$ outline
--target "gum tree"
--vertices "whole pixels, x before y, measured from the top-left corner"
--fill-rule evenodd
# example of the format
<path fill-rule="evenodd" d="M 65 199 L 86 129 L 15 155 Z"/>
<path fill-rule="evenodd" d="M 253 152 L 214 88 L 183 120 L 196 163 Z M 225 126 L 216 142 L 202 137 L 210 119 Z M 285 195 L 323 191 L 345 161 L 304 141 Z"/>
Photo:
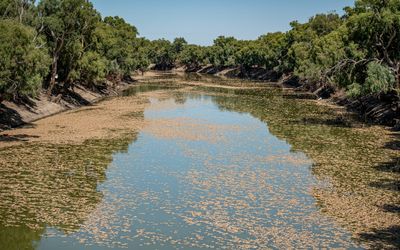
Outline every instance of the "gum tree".
<path fill-rule="evenodd" d="M 42 0 L 38 6 L 38 10 L 42 25 L 40 29 L 45 35 L 49 47 L 52 60 L 48 93 L 51 94 L 56 82 L 58 74 L 61 82 L 67 80 L 69 73 L 74 62 L 73 60 L 77 60 L 82 54 L 86 45 L 86 41 L 93 31 L 97 22 L 99 21 L 99 16 L 89 1 L 81 0 Z M 64 66 L 67 66 L 62 70 L 59 69 L 59 64 L 62 64 L 61 59 L 64 59 Z M 73 57 L 67 57 L 72 53 Z M 61 58 L 64 54 L 65 58 Z"/>
<path fill-rule="evenodd" d="M 382 65 L 390 70 L 394 76 L 397 88 L 400 88 L 400 1 L 396 0 L 357 0 L 354 8 L 347 8 L 346 10 L 348 18 L 347 23 L 350 38 L 366 51 L 367 51 L 366 58 L 377 63 Z M 385 70 L 379 70 L 377 71 L 385 72 Z M 376 68 L 376 66 L 371 66 L 372 68 Z"/>
<path fill-rule="evenodd" d="M 38 38 L 34 29 L 23 25 L 17 21 L 9 20 L 0 20 L 0 100 L 5 99 L 14 99 L 24 96 L 33 96 L 38 93 L 42 85 L 43 78 L 47 75 L 50 62 L 50 59 L 47 54 L 47 50 L 41 46 L 41 37 Z"/>

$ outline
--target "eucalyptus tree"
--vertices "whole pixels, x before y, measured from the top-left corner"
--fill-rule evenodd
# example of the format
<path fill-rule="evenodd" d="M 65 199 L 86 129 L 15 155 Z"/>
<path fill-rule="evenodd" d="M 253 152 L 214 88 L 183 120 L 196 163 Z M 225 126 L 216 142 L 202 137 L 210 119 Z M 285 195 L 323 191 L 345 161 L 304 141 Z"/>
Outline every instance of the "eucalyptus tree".
<path fill-rule="evenodd" d="M 57 78 L 62 82 L 68 81 L 72 70 L 76 66 L 75 62 L 81 58 L 88 45 L 91 36 L 96 26 L 100 19 L 100 16 L 89 1 L 83 0 L 42 0 L 38 6 L 38 13 L 42 24 L 39 30 L 45 34 L 52 60 L 51 67 L 50 80 L 47 93 L 51 94 L 56 82 Z M 63 67 L 59 67 L 60 63 Z"/>
<path fill-rule="evenodd" d="M 93 36 L 94 49 L 107 60 L 107 67 L 108 75 L 118 79 L 124 76 L 129 76 L 132 70 L 136 69 L 139 64 L 135 56 L 138 48 L 134 46 L 140 46 L 137 42 L 137 37 L 138 33 L 136 27 L 126 23 L 124 19 L 119 17 L 106 17 L 103 21 L 98 23 Z"/>
<path fill-rule="evenodd" d="M 133 47 L 134 50 L 132 55 L 135 63 L 135 69 L 141 71 L 142 73 L 147 69 L 151 62 L 150 57 L 149 58 L 151 47 L 151 43 L 148 39 L 142 38 L 137 38 L 134 40 Z"/>
<path fill-rule="evenodd" d="M 284 64 L 287 54 L 288 50 L 288 46 L 286 34 L 281 32 L 277 32 L 273 33 L 269 33 L 265 35 L 259 37 L 256 41 L 262 53 L 263 57 L 261 66 L 265 66 L 266 69 L 280 71 L 285 71 L 286 66 Z"/>
<path fill-rule="evenodd" d="M 210 49 L 211 55 L 210 61 L 214 66 L 221 67 L 225 67 L 232 66 L 236 65 L 235 58 L 237 52 L 239 51 L 238 40 L 233 37 L 230 37 L 220 36 L 214 40 L 214 44 L 213 45 Z"/>
<path fill-rule="evenodd" d="M 35 29 L 31 28 L 13 20 L 0 20 L 0 100 L 5 99 L 14 99 L 24 96 L 37 94 L 41 87 L 43 79 L 47 75 L 50 63 L 50 59 L 47 53 L 47 49 L 43 46 L 42 38 L 37 36 Z"/>
<path fill-rule="evenodd" d="M 36 14 L 36 10 L 35 1 L 33 0 L 0 0 L 0 18 L 6 19 L 4 18 L 14 19 L 20 23 L 28 24 L 32 24 L 33 20 L 34 19 Z"/>
<path fill-rule="evenodd" d="M 152 58 L 152 63 L 156 64 L 156 68 L 162 70 L 167 70 L 173 68 L 175 64 L 176 58 L 175 48 L 173 44 L 169 41 L 165 39 L 160 39 L 152 41 L 151 45 L 150 58 Z"/>
<path fill-rule="evenodd" d="M 195 70 L 201 66 L 204 62 L 206 56 L 205 52 L 205 48 L 201 46 L 195 45 L 189 44 L 191 45 L 186 45 L 180 53 L 178 57 L 178 59 L 179 63 L 185 66 L 190 70 Z"/>
<path fill-rule="evenodd" d="M 292 28 L 287 34 L 286 37 L 288 45 L 286 60 L 286 70 L 300 72 L 300 74 L 305 73 L 301 71 L 305 67 L 304 63 L 308 63 L 307 60 L 313 60 L 311 51 L 313 47 L 313 43 L 320 38 L 332 32 L 337 29 L 341 25 L 342 21 L 339 15 L 332 13 L 327 14 L 318 14 L 311 18 L 305 23 L 299 23 L 298 21 L 294 21 L 290 24 Z"/>
<path fill-rule="evenodd" d="M 384 68 L 387 67 L 395 79 L 392 83 L 392 88 L 396 84 L 398 89 L 400 86 L 400 1 L 396 0 L 356 0 L 354 8 L 346 8 L 348 19 L 346 23 L 349 30 L 349 35 L 351 39 L 366 51 L 366 59 L 372 62 L 379 64 Z M 376 66 L 370 65 L 369 69 L 378 67 Z M 386 72 L 383 68 L 380 72 Z M 385 78 L 384 73 L 382 77 Z"/>
<path fill-rule="evenodd" d="M 242 69 L 247 70 L 255 66 L 264 66 L 265 64 L 265 54 L 263 50 L 259 44 L 253 41 L 242 45 L 238 51 L 236 53 L 235 57 L 235 61 Z"/>
<path fill-rule="evenodd" d="M 188 45 L 187 41 L 183 38 L 181 37 L 177 37 L 179 38 L 175 38 L 172 44 L 175 55 L 177 56 L 182 52 L 186 45 Z"/>

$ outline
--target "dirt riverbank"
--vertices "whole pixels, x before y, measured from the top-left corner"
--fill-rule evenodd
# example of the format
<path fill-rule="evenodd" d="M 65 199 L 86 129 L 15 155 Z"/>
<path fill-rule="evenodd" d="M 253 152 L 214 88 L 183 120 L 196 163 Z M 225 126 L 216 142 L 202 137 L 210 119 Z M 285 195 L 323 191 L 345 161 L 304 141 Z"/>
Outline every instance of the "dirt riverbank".
<path fill-rule="evenodd" d="M 57 114 L 61 112 L 78 108 L 84 106 L 89 106 L 98 101 L 110 96 L 116 96 L 124 90 L 132 86 L 132 83 L 120 82 L 122 83 L 115 84 L 104 89 L 92 89 L 79 85 L 75 86 L 73 90 L 63 90 L 58 96 L 48 96 L 43 90 L 36 98 L 26 98 L 25 100 L 17 102 L 7 101 L 0 102 L 0 131 L 14 128 Z"/>
<path fill-rule="evenodd" d="M 357 99 L 348 99 L 343 92 L 325 87 L 318 88 L 309 84 L 300 81 L 295 77 L 277 75 L 273 72 L 262 69 L 253 69 L 245 74 L 237 68 L 231 68 L 219 69 L 210 66 L 206 66 L 198 69 L 188 70 L 201 75 L 207 75 L 218 78 L 225 78 L 233 81 L 223 87 L 235 89 L 236 88 L 256 89 L 262 87 L 259 84 L 248 81 L 244 82 L 240 79 L 246 79 L 264 82 L 269 82 L 273 86 L 280 86 L 293 92 L 298 93 L 298 98 L 327 100 L 327 103 L 341 106 L 357 114 L 362 122 L 377 124 L 393 127 L 396 131 L 400 129 L 400 99 L 398 93 L 392 92 L 376 96 L 369 96 Z M 19 103 L 4 101 L 0 104 L 0 131 L 18 127 L 61 112 L 92 104 L 108 96 L 116 96 L 124 90 L 132 86 L 132 83 L 121 82 L 103 90 L 94 90 L 78 85 L 73 90 L 68 90 L 57 96 L 49 97 L 45 92 L 41 93 L 35 98 L 31 98 Z M 166 72 L 149 71 L 142 75 L 135 75 L 137 81 L 150 79 L 157 80 L 157 75 L 162 74 Z M 210 87 L 214 86 L 213 77 L 201 83 L 192 79 L 185 79 L 187 85 Z M 171 71 L 174 74 L 182 74 L 189 69 L 182 68 L 178 68 Z"/>

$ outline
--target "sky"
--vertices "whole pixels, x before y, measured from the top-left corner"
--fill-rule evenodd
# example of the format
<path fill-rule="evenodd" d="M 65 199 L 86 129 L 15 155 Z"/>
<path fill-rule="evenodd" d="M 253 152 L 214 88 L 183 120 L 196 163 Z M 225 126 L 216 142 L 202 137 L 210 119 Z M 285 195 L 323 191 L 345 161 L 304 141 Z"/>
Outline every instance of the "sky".
<path fill-rule="evenodd" d="M 354 0 L 91 0 L 95 7 L 104 16 L 121 16 L 129 23 L 137 27 L 141 36 L 152 40 L 162 38 L 172 40 L 176 37 L 183 37 L 190 43 L 202 45 L 211 45 L 214 39 L 220 35 L 233 36 L 239 39 L 255 39 L 261 35 L 269 32 L 286 31 L 290 28 L 289 23 L 294 20 L 304 22 L 317 13 L 324 13 L 335 11 L 340 14 L 344 6 L 350 6 L 354 5 Z"/>

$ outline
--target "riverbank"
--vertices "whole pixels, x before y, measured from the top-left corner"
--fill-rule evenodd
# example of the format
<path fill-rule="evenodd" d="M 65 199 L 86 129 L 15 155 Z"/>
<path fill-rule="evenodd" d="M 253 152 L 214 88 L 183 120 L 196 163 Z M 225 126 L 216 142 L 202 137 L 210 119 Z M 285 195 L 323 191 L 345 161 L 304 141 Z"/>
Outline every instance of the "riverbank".
<path fill-rule="evenodd" d="M 26 98 L 25 100 L 17 102 L 9 101 L 3 101 L 0 105 L 0 131 L 8 130 L 32 123 L 41 119 L 67 111 L 91 105 L 104 99 L 105 98 L 119 95 L 124 91 L 132 87 L 134 81 L 147 80 L 153 77 L 157 77 L 160 72 L 163 78 L 165 76 L 165 72 L 149 71 L 142 75 L 136 74 L 133 82 L 121 82 L 114 84 L 109 82 L 105 88 L 99 89 L 88 88 L 82 85 L 77 85 L 72 89 L 64 89 L 56 96 L 49 96 L 44 89 L 34 98 Z M 221 86 L 227 88 L 238 89 L 261 88 L 256 85 L 240 84 L 236 85 L 233 83 L 228 86 Z M 184 85 L 210 87 L 215 86 L 214 82 L 203 82 L 201 83 L 188 80 Z"/>
<path fill-rule="evenodd" d="M 273 83 L 273 86 L 279 86 L 296 93 L 297 98 L 326 100 L 328 104 L 333 104 L 343 107 L 349 111 L 357 114 L 362 122 L 388 126 L 398 131 L 400 128 L 400 98 L 398 94 L 393 92 L 376 96 L 368 96 L 357 99 L 351 99 L 347 97 L 344 92 L 330 87 L 318 87 L 305 82 L 300 81 L 297 77 L 279 75 L 272 71 L 268 71 L 264 69 L 254 69 L 245 73 L 236 67 L 221 69 L 210 66 L 193 69 L 187 69 L 183 67 L 174 69 L 170 72 L 181 74 L 189 72 L 205 75 L 214 76 L 217 78 L 237 80 L 224 87 L 231 88 L 260 88 L 259 84 L 248 82 L 245 84 L 239 80 L 249 80 Z M 107 88 L 101 89 L 91 89 L 81 85 L 77 85 L 73 90 L 66 90 L 57 96 L 50 97 L 43 91 L 35 98 L 29 98 L 22 102 L 16 103 L 17 102 L 3 101 L 0 105 L 0 131 L 14 128 L 69 110 L 91 105 L 104 98 L 118 95 L 133 85 L 131 83 L 121 82 L 117 84 L 109 84 Z M 186 85 L 210 87 L 215 86 L 212 79 L 208 82 L 200 83 L 191 79 L 186 79 Z M 141 75 L 135 75 L 135 81 L 146 80 L 154 76 L 157 80 L 158 71 L 151 71 Z"/>
<path fill-rule="evenodd" d="M 220 68 L 208 65 L 206 66 L 188 69 L 184 67 L 177 68 L 176 71 L 181 72 L 187 72 L 213 75 L 221 77 L 245 79 L 261 81 L 266 81 L 276 83 L 286 88 L 290 88 L 300 92 L 308 92 L 312 98 L 319 99 L 326 99 L 331 102 L 338 105 L 343 106 L 349 111 L 357 113 L 361 120 L 365 122 L 393 127 L 394 130 L 400 130 L 400 95 L 395 90 L 388 93 L 377 95 L 370 95 L 358 98 L 351 98 L 347 96 L 343 90 L 327 85 L 321 86 L 304 81 L 293 75 L 282 75 L 272 70 L 267 70 L 263 68 L 254 68 L 247 70 L 237 67 Z"/>
<path fill-rule="evenodd" d="M 77 85 L 72 89 L 67 89 L 62 91 L 56 96 L 49 96 L 45 90 L 41 91 L 36 98 L 27 98 L 24 100 L 18 102 L 4 101 L 0 104 L 0 131 L 15 128 L 65 111 L 91 105 L 105 98 L 118 95 L 131 86 L 132 86 L 132 83 L 124 82 L 113 84 L 110 82 L 104 89 L 96 88 L 89 88 L 82 85 Z"/>

